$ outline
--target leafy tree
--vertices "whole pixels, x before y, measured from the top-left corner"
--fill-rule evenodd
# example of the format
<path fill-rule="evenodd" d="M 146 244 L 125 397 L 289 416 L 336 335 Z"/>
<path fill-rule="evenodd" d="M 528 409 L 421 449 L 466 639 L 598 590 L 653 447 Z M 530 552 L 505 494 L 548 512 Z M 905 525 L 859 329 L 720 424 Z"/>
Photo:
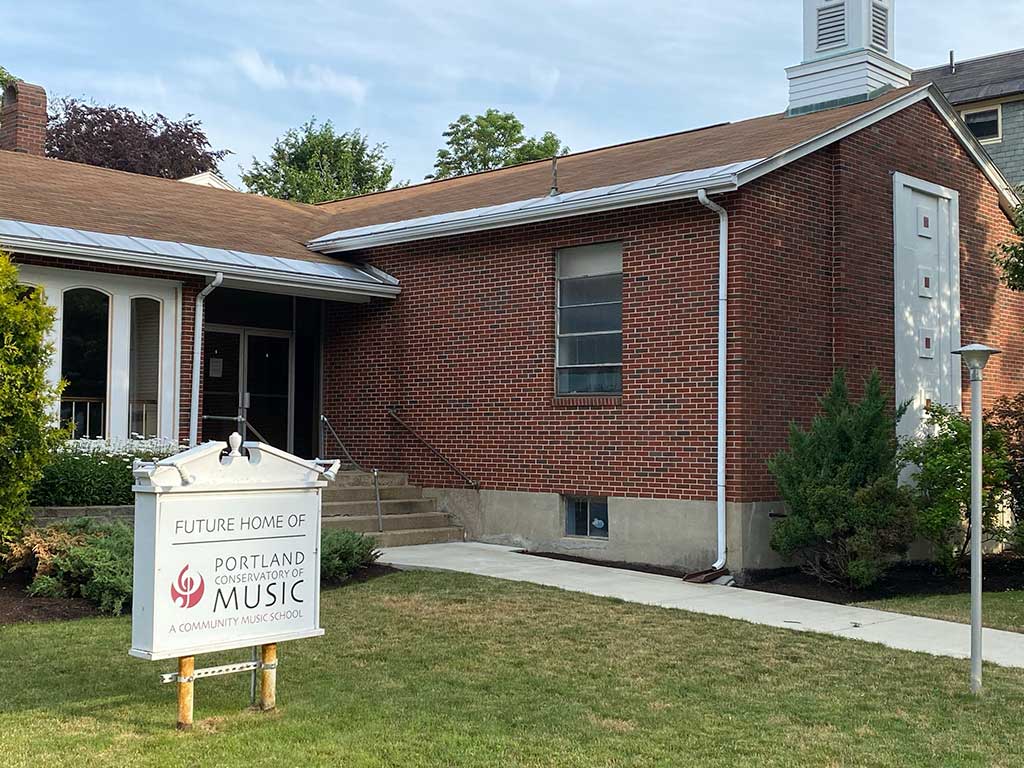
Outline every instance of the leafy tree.
<path fill-rule="evenodd" d="M 850 402 L 843 370 L 837 370 L 827 394 L 820 400 L 821 412 L 806 431 L 793 423 L 790 428 L 789 448 L 773 457 L 768 464 L 787 506 L 787 514 L 774 528 L 771 544 L 784 557 L 798 561 L 802 569 L 823 581 L 858 588 L 869 586 L 883 575 L 893 556 L 905 552 L 913 536 L 913 509 L 908 492 L 898 484 L 899 468 L 895 427 L 906 406 L 892 411 L 888 394 L 884 392 L 876 370 L 866 383 L 864 396 L 859 403 Z"/>
<path fill-rule="evenodd" d="M 1014 211 L 1013 220 L 1015 232 L 1015 237 L 1000 244 L 998 252 L 994 256 L 995 263 L 1002 268 L 1004 281 L 1011 290 L 1018 291 L 1024 290 L 1024 203 Z M 1019 192 L 1024 196 L 1024 187 L 1020 187 Z"/>
<path fill-rule="evenodd" d="M 17 270 L 6 254 L 0 253 L 0 550 L 18 534 L 28 517 L 28 495 L 33 483 L 38 480 L 53 451 L 68 434 L 56 426 L 50 409 L 59 395 L 59 389 L 47 384 L 46 373 L 53 351 L 45 336 L 54 322 L 54 310 L 45 303 L 40 292 L 19 285 Z"/>
<path fill-rule="evenodd" d="M 316 203 L 385 190 L 392 182 L 393 163 L 385 157 L 387 146 L 381 143 L 371 147 L 367 138 L 359 130 L 337 134 L 330 120 L 318 126 L 314 118 L 298 129 L 292 129 L 275 141 L 268 162 L 260 162 L 254 158 L 251 167 L 241 175 L 249 191 L 277 198 L 308 203 Z"/>
<path fill-rule="evenodd" d="M 917 528 L 919 533 L 935 545 L 939 562 L 952 571 L 968 562 L 970 541 L 971 427 L 969 419 L 957 411 L 934 403 L 926 409 L 927 436 L 909 442 L 902 450 L 902 459 L 914 466 L 913 489 L 917 510 Z M 984 535 L 991 539 L 1002 538 L 1004 533 L 998 521 L 1006 497 L 1012 466 L 1007 452 L 1006 437 L 1003 431 L 986 424 L 983 430 L 983 501 L 982 512 Z"/>
<path fill-rule="evenodd" d="M 475 117 L 463 113 L 443 134 L 447 146 L 438 150 L 435 165 L 435 173 L 427 178 L 441 179 L 494 169 L 525 162 L 565 155 L 570 151 L 553 132 L 546 132 L 539 138 L 527 138 L 521 121 L 511 112 L 503 113 L 493 108 Z"/>
<path fill-rule="evenodd" d="M 1020 393 L 1011 398 L 1000 398 L 989 412 L 988 417 L 989 428 L 1002 433 L 1008 459 L 1006 484 L 1013 520 L 1012 525 L 1004 531 L 1002 538 L 1020 553 L 1024 553 L 1024 393 Z"/>
<path fill-rule="evenodd" d="M 12 82 L 16 81 L 17 78 L 2 66 L 0 66 L 0 102 L 2 102 L 2 89 Z"/>
<path fill-rule="evenodd" d="M 46 152 L 49 157 L 134 173 L 171 179 L 179 179 L 207 171 L 216 171 L 219 161 L 229 154 L 229 150 L 213 150 L 200 122 L 190 115 L 178 121 L 170 120 L 161 114 L 151 115 L 135 112 L 125 107 L 101 106 L 71 97 L 56 101 L 48 119 L 46 143 Z"/>

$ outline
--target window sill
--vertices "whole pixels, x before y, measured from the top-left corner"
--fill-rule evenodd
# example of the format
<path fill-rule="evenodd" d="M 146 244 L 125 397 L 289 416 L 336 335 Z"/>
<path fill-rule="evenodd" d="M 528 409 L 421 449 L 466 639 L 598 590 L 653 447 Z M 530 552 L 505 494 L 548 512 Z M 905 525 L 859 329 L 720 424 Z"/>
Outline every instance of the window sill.
<path fill-rule="evenodd" d="M 562 395 L 553 397 L 552 406 L 558 408 L 617 408 L 622 406 L 622 399 L 621 395 L 610 396 L 604 395 Z"/>

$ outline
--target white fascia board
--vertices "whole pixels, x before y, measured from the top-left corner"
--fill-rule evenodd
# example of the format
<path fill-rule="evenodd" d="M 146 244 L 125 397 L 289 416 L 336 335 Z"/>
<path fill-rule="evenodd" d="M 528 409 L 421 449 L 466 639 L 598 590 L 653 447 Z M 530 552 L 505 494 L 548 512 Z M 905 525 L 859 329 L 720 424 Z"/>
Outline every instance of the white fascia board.
<path fill-rule="evenodd" d="M 222 272 L 226 284 L 241 288 L 352 301 L 364 301 L 371 297 L 391 298 L 397 296 L 401 290 L 396 279 L 376 269 L 368 272 L 368 281 L 353 280 L 329 274 L 331 265 L 324 265 L 324 271 L 316 270 L 315 263 L 297 260 L 209 248 L 180 243 L 146 240 L 146 244 L 161 244 L 163 253 L 156 253 L 150 248 L 115 247 L 142 240 L 134 237 L 74 230 L 75 234 L 92 242 L 69 242 L 14 233 L 0 229 L 0 247 L 11 252 L 138 268 L 150 268 L 210 277 Z M 0 224 L 19 224 L 27 232 L 40 225 L 9 220 Z M 305 274 L 289 269 L 289 262 L 295 262 L 302 268 L 314 272 Z M 230 256 L 232 263 L 214 258 L 219 254 Z"/>
<path fill-rule="evenodd" d="M 329 254 L 500 228 L 693 197 L 703 188 L 709 193 L 729 192 L 737 189 L 737 172 L 761 160 L 752 160 L 723 166 L 677 173 L 655 178 L 519 201 L 511 203 L 338 231 L 310 241 L 307 245 L 311 250 Z"/>
<path fill-rule="evenodd" d="M 737 173 L 739 186 L 741 186 L 845 138 L 916 103 L 926 100 L 933 104 L 965 149 L 977 163 L 987 178 L 999 192 L 1001 204 L 1006 212 L 1011 213 L 1020 203 L 1018 196 L 979 142 L 967 128 L 955 110 L 933 85 L 926 85 L 876 109 L 863 114 L 829 131 L 763 160 Z"/>

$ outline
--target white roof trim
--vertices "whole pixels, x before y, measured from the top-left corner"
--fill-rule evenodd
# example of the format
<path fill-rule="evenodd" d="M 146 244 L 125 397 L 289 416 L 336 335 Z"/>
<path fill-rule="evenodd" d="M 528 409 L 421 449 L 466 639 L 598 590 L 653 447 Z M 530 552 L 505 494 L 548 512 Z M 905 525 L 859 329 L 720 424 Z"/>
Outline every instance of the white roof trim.
<path fill-rule="evenodd" d="M 1020 203 L 1019 198 L 982 146 L 966 127 L 955 110 L 934 86 L 923 86 L 771 157 L 546 197 L 534 198 L 510 203 L 337 231 L 307 242 L 309 249 L 325 253 L 336 253 L 510 226 L 696 196 L 698 188 L 710 193 L 731 191 L 867 127 L 923 100 L 929 100 L 946 120 L 947 124 L 999 193 L 1002 207 L 1010 214 Z"/>
<path fill-rule="evenodd" d="M 184 243 L 104 233 L 5 219 L 0 219 L 0 247 L 20 254 L 52 256 L 127 266 L 169 270 L 207 276 L 223 273 L 225 284 L 259 290 L 272 290 L 364 301 L 373 296 L 394 297 L 400 292 L 398 280 L 373 267 L 359 266 L 339 261 L 335 264 L 270 256 Z"/>
<path fill-rule="evenodd" d="M 695 170 L 608 186 L 516 201 L 510 203 L 337 231 L 310 241 L 306 247 L 325 253 L 335 253 L 379 246 L 517 225 L 694 196 L 699 188 L 715 193 L 737 189 L 737 174 L 762 160 L 758 159 L 716 167 Z"/>

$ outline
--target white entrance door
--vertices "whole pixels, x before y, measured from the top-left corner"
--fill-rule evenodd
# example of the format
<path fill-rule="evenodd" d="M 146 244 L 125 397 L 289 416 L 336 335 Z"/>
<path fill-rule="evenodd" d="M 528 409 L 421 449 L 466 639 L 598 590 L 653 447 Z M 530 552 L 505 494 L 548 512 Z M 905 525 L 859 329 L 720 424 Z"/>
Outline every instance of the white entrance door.
<path fill-rule="evenodd" d="M 895 265 L 895 391 L 897 403 L 911 401 L 898 432 L 906 436 L 919 434 L 925 407 L 931 402 L 961 407 L 961 383 L 959 359 L 951 353 L 960 346 L 958 195 L 955 191 L 898 173 L 894 177 Z"/>

